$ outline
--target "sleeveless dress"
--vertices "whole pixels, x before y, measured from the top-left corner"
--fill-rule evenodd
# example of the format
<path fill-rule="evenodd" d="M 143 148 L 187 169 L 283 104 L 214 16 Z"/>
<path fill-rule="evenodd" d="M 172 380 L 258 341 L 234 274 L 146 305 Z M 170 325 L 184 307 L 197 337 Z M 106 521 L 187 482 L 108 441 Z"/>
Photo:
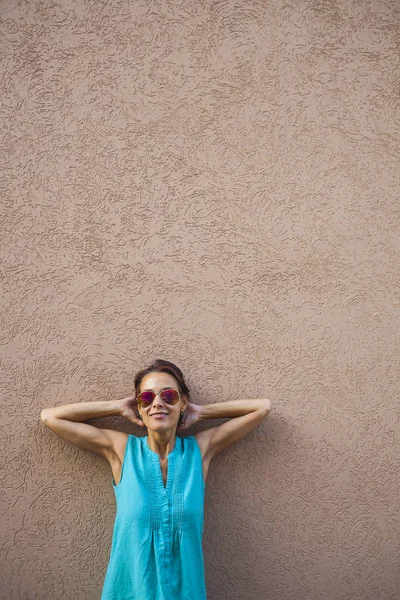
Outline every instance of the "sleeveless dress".
<path fill-rule="evenodd" d="M 168 455 L 168 470 L 166 487 L 163 482 L 159 456 L 148 446 L 148 436 L 139 437 L 129 434 L 122 465 L 121 479 L 118 485 L 112 480 L 117 506 L 109 561 L 103 586 L 101 600 L 206 600 L 206 592 L 202 544 L 205 484 L 202 471 L 202 459 L 200 449 L 194 436 L 176 437 L 175 447 Z"/>

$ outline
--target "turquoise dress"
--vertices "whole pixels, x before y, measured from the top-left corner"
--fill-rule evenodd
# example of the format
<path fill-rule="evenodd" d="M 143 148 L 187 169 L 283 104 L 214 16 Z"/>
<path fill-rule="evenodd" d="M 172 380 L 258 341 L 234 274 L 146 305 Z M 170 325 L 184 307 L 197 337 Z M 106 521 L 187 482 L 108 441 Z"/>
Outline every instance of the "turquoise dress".
<path fill-rule="evenodd" d="M 206 600 L 206 592 L 202 544 L 205 484 L 202 472 L 202 459 L 200 449 L 194 436 L 176 437 L 175 447 L 168 455 L 168 471 L 166 487 L 163 482 L 159 457 L 148 445 L 148 436 L 140 437 L 129 435 L 126 446 L 120 482 L 117 486 L 113 477 L 112 483 L 116 498 L 117 509 L 114 527 L 109 562 L 102 591 L 101 600 Z"/>

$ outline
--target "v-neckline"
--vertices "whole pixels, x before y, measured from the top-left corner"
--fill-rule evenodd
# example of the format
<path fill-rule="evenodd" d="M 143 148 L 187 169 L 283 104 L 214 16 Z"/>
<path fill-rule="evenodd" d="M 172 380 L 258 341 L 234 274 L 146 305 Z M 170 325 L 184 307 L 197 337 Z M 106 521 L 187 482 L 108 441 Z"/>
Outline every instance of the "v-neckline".
<path fill-rule="evenodd" d="M 169 483 L 171 479 L 171 471 L 173 460 L 169 461 L 170 457 L 174 459 L 177 449 L 177 445 L 180 438 L 176 437 L 174 447 L 172 451 L 167 454 L 167 476 L 166 480 L 165 485 L 163 480 L 161 462 L 159 454 L 152 450 L 149 445 L 148 440 L 148 436 L 145 436 L 145 442 L 144 444 L 147 451 L 153 458 L 153 460 L 157 462 L 158 471 L 157 476 L 160 488 L 166 493 L 170 486 Z"/>
<path fill-rule="evenodd" d="M 170 464 L 169 466 L 168 454 L 166 458 L 167 463 L 166 467 L 167 471 L 166 476 L 166 480 L 164 484 L 163 473 L 163 471 L 161 461 L 161 457 L 159 457 L 159 462 L 161 477 L 164 488 L 166 489 L 168 481 L 168 477 L 170 469 L 169 468 Z"/>

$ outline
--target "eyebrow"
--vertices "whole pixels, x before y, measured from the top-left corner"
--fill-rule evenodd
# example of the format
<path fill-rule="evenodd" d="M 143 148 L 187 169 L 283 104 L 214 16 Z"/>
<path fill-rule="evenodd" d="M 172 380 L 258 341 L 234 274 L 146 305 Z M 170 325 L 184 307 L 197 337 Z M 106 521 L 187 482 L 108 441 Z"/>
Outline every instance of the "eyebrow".
<path fill-rule="evenodd" d="M 168 389 L 175 389 L 170 386 L 168 386 L 163 388 L 159 391 L 162 391 Z M 144 391 L 155 391 L 151 389 L 144 389 L 146 390 L 141 390 Z"/>

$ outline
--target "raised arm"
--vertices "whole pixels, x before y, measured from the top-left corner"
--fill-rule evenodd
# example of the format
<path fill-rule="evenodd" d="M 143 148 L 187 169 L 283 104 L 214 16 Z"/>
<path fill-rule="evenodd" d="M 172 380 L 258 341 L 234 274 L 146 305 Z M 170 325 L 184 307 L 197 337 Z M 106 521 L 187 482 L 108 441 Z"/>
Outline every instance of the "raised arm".
<path fill-rule="evenodd" d="M 232 419 L 220 425 L 207 430 L 202 431 L 195 435 L 196 439 L 201 447 L 203 457 L 205 456 L 210 460 L 218 453 L 231 444 L 243 438 L 255 428 L 269 413 L 271 409 L 271 401 L 268 399 L 243 399 L 198 406 L 194 409 L 198 416 L 197 420 L 224 418 Z"/>
<path fill-rule="evenodd" d="M 59 406 L 42 410 L 41 419 L 44 425 L 68 442 L 84 450 L 98 454 L 106 458 L 110 461 L 121 454 L 120 447 L 126 443 L 127 434 L 115 430 L 103 429 L 82 422 L 91 419 L 110 416 L 123 416 L 139 426 L 143 426 L 142 422 L 137 418 L 133 408 L 134 397 L 128 397 L 123 399 L 114 401 L 101 401 L 77 403 Z"/>

